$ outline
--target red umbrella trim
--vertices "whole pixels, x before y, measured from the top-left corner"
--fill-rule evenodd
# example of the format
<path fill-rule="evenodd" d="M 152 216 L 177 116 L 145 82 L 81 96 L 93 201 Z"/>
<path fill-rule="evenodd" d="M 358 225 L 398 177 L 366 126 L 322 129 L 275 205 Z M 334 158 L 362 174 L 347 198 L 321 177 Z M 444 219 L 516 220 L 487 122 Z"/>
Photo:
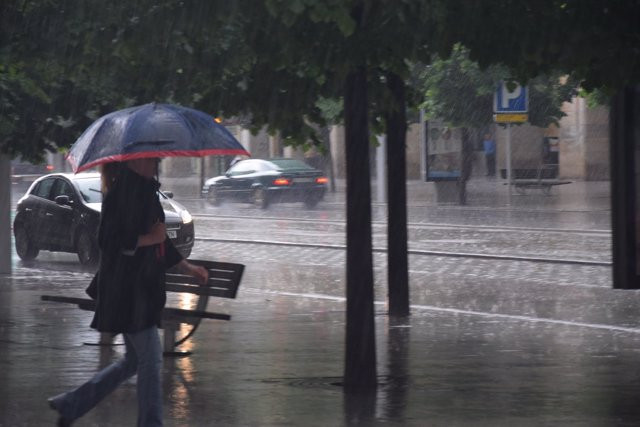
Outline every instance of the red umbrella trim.
<path fill-rule="evenodd" d="M 71 163 L 74 173 L 78 173 L 99 165 L 104 163 L 117 162 L 143 158 L 187 157 L 201 157 L 211 155 L 239 155 L 250 156 L 250 153 L 245 150 L 235 149 L 208 149 L 210 150 L 154 151 L 142 152 L 127 154 L 119 154 L 98 159 L 78 167 L 77 160 L 73 157 L 68 155 L 67 160 Z"/>

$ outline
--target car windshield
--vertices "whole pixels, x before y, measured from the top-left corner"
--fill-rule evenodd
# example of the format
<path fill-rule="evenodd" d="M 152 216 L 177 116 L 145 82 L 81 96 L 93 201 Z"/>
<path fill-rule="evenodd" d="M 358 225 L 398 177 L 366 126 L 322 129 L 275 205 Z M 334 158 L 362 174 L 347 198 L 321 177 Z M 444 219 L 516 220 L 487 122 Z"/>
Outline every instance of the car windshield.
<path fill-rule="evenodd" d="M 313 168 L 305 163 L 296 159 L 271 159 L 269 161 L 277 166 L 281 170 L 298 170 L 302 169 L 307 170 L 313 170 Z"/>
<path fill-rule="evenodd" d="M 94 177 L 90 178 L 84 178 L 76 179 L 75 181 L 82 197 L 86 203 L 101 203 L 102 201 L 101 183 L 99 177 Z"/>

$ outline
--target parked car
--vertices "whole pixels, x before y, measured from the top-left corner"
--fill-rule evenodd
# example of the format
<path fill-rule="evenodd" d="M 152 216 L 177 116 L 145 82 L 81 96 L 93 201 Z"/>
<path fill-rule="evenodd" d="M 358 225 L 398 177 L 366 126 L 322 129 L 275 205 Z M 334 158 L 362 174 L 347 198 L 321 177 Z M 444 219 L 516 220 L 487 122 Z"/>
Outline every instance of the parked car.
<path fill-rule="evenodd" d="M 81 264 L 91 264 L 97 260 L 98 252 L 96 239 L 102 200 L 100 173 L 91 173 L 69 174 L 57 173 L 43 176 L 33 182 L 23 197 L 18 201 L 13 227 L 16 251 L 19 257 L 24 260 L 34 259 L 41 250 L 68 252 L 76 252 Z M 194 242 L 194 227 L 191 215 L 182 205 L 172 199 L 172 194 L 159 191 L 159 197 L 165 212 L 165 220 L 168 236 L 180 252 L 185 258 L 190 255 Z"/>
<path fill-rule="evenodd" d="M 250 202 L 263 209 L 268 207 L 271 203 L 288 202 L 304 202 L 307 207 L 314 207 L 322 200 L 326 191 L 328 180 L 320 170 L 316 169 L 301 161 L 289 158 L 273 158 L 271 159 L 249 159 L 239 161 L 229 168 L 224 175 L 208 179 L 204 184 L 202 194 L 213 206 L 218 205 L 224 201 L 231 201 Z"/>

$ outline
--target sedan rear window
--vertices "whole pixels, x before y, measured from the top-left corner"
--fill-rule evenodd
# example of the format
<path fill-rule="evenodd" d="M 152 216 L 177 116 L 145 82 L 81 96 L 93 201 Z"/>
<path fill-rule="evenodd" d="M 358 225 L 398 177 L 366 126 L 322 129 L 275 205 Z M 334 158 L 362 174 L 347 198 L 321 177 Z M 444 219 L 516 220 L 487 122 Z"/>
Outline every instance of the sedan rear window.
<path fill-rule="evenodd" d="M 284 170 L 313 170 L 313 168 L 305 163 L 296 159 L 271 159 L 270 162 L 276 165 L 279 169 Z"/>
<path fill-rule="evenodd" d="M 77 186 L 83 199 L 87 203 L 102 203 L 102 198 L 101 185 L 100 178 L 83 178 L 79 179 L 76 179 L 75 182 Z"/>

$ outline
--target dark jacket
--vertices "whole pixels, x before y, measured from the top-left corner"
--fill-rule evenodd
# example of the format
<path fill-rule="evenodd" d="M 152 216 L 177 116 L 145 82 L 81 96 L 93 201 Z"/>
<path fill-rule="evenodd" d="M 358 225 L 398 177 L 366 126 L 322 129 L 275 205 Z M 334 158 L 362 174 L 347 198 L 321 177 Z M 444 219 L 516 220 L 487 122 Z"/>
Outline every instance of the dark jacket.
<path fill-rule="evenodd" d="M 155 325 L 159 326 L 166 298 L 164 286 L 165 280 L 165 270 L 181 261 L 182 257 L 168 238 L 161 244 L 136 248 L 138 237 L 149 232 L 152 225 L 159 221 L 164 222 L 164 213 L 157 194 L 159 183 L 155 180 L 145 178 L 125 167 L 111 189 L 103 199 L 98 239 L 100 254 L 99 268 L 92 285 L 87 291 L 96 301 L 96 310 L 91 326 L 99 331 L 116 333 L 140 331 Z"/>

